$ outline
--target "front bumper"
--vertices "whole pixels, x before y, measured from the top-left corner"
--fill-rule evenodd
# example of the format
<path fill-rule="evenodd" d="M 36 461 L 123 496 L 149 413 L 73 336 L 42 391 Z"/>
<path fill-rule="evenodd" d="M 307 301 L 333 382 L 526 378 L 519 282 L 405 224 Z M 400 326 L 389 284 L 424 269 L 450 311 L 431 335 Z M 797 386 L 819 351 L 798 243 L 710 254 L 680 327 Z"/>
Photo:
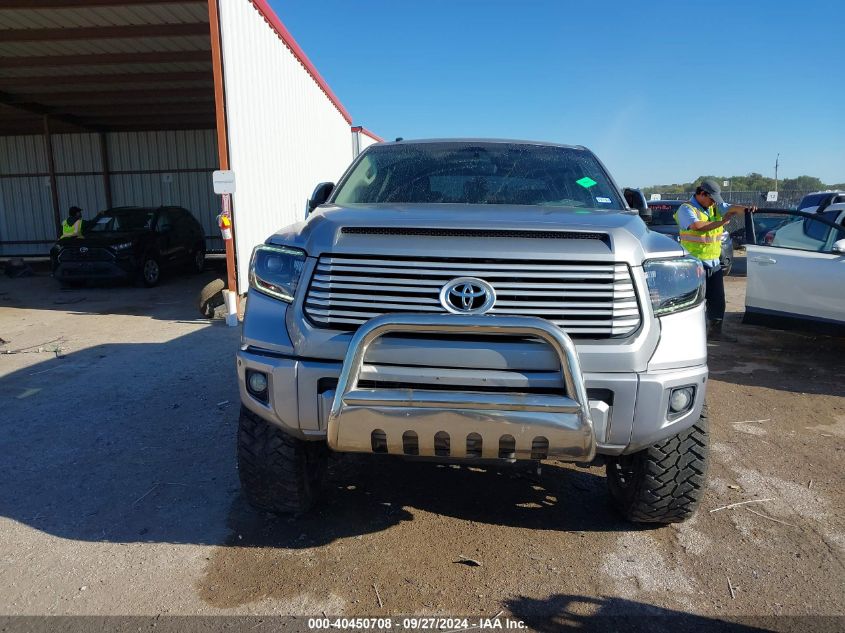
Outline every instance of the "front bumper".
<path fill-rule="evenodd" d="M 56 279 L 63 280 L 126 280 L 132 277 L 137 268 L 135 260 L 131 258 L 120 258 L 113 260 L 103 260 L 58 262 L 54 269 L 53 275 Z"/>
<path fill-rule="evenodd" d="M 517 458 L 548 457 L 572 461 L 590 461 L 595 453 L 616 454 L 635 451 L 684 430 L 698 420 L 704 400 L 707 374 L 706 364 L 661 370 L 658 363 L 645 372 L 615 373 L 582 373 L 574 345 L 562 331 L 543 319 L 524 317 L 386 316 L 370 321 L 357 331 L 343 363 L 316 361 L 246 347 L 237 354 L 241 401 L 252 411 L 302 439 L 326 440 L 333 450 L 443 456 L 443 433 L 448 435 L 448 457 Z M 366 364 L 366 351 L 375 340 L 392 332 L 421 332 L 436 333 L 449 329 L 454 333 L 532 335 L 542 339 L 560 358 L 560 372 L 488 371 Z M 695 387 L 693 408 L 679 416 L 668 415 L 669 396 L 674 387 Z M 264 400 L 254 397 L 245 386 L 247 370 L 267 374 L 269 387 Z"/>

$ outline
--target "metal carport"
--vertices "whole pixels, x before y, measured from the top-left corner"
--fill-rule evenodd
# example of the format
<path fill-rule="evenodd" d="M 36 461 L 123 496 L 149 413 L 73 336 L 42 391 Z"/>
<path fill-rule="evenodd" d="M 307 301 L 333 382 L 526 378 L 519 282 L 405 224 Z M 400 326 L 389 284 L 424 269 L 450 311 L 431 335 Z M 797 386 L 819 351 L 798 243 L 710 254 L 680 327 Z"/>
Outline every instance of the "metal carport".
<path fill-rule="evenodd" d="M 235 243 L 226 242 L 230 287 L 245 291 L 247 257 L 254 245 L 279 226 L 297 220 L 310 187 L 320 180 L 335 180 L 352 157 L 350 148 L 351 118 L 265 0 L 0 0 L 0 256 L 46 254 L 69 205 L 82 206 L 88 219 L 99 209 L 126 204 L 178 204 L 191 209 L 205 226 L 210 252 L 225 250 L 215 222 L 220 206 L 210 187 L 213 169 L 235 169 L 239 191 L 234 195 Z M 286 128 L 277 128 L 275 119 L 284 117 Z M 277 189 L 271 180 L 283 180 L 283 188 Z"/>

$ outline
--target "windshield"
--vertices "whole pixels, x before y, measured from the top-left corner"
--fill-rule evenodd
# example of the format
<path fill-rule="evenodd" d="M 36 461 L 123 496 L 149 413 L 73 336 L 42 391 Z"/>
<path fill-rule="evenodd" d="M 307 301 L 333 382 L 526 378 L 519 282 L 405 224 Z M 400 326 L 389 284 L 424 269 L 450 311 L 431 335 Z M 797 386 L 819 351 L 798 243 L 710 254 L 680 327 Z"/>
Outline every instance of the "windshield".
<path fill-rule="evenodd" d="M 590 152 L 582 149 L 514 143 L 446 142 L 438 143 L 396 144 L 369 148 L 335 192 L 332 202 L 336 204 L 437 203 L 535 205 L 622 209 L 624 205 L 599 163 Z"/>
<path fill-rule="evenodd" d="M 85 230 L 87 232 L 105 232 L 134 231 L 152 228 L 154 216 L 154 211 L 149 209 L 132 209 L 130 210 L 112 210 L 103 212 L 96 217 L 91 227 Z"/>

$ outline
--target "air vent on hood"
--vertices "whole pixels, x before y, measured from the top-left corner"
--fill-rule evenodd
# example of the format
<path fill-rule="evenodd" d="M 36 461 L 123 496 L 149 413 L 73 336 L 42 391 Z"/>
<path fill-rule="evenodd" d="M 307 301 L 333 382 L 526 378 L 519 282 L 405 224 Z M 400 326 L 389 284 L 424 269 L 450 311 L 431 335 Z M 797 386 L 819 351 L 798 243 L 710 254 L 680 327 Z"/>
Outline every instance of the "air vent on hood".
<path fill-rule="evenodd" d="M 468 229 L 421 228 L 406 227 L 342 227 L 342 234 L 408 236 L 451 237 L 486 237 L 509 238 L 550 239 L 582 239 L 608 241 L 608 235 L 604 233 L 564 231 L 523 230 Z"/>

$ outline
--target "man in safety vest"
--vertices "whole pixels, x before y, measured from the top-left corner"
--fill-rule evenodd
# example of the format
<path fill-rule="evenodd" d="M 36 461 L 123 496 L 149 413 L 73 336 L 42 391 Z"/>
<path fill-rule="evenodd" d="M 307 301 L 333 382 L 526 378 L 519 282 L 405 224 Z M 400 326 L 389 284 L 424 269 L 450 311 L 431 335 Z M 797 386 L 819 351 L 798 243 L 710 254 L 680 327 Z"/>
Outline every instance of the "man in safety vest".
<path fill-rule="evenodd" d="M 722 200 L 720 186 L 713 179 L 706 179 L 697 187 L 694 195 L 677 209 L 675 218 L 680 228 L 680 243 L 691 255 L 702 261 L 707 276 L 706 283 L 706 311 L 708 322 L 708 337 L 733 342 L 736 338 L 722 333 L 722 326 L 725 310 L 725 298 L 723 274 L 720 262 L 723 228 L 730 220 L 732 216 L 756 209 L 735 205 L 729 205 Z"/>
<path fill-rule="evenodd" d="M 68 211 L 68 216 L 61 226 L 62 233 L 60 239 L 72 237 L 82 237 L 82 211 L 79 207 L 71 206 Z"/>

